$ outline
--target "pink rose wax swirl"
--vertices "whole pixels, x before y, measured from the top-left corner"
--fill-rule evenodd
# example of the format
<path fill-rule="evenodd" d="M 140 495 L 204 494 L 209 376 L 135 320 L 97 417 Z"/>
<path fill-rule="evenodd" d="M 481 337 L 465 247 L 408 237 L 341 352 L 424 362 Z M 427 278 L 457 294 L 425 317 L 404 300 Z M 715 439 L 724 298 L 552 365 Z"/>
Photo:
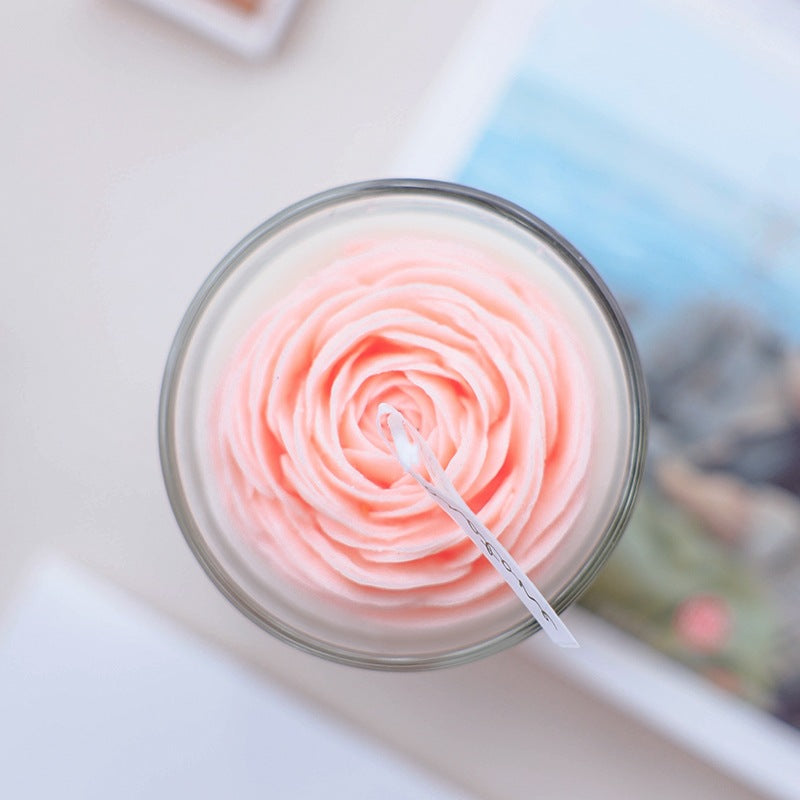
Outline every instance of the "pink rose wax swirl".
<path fill-rule="evenodd" d="M 508 272 L 478 250 L 438 239 L 396 236 L 351 242 L 332 262 L 264 313 L 240 343 L 222 380 L 211 423 L 219 480 L 230 512 L 259 555 L 300 585 L 330 594 L 330 600 L 400 623 L 429 624 L 461 619 L 513 598 L 497 573 L 459 529 L 407 474 L 388 450 L 375 424 L 379 403 L 392 403 L 421 433 L 469 506 L 530 574 L 565 538 L 585 501 L 587 464 L 595 421 L 594 394 L 582 352 L 563 316 L 531 281 Z"/>
<path fill-rule="evenodd" d="M 168 360 L 160 406 L 160 455 L 170 501 L 188 543 L 214 582 L 238 608 L 271 633 L 306 650 L 345 663 L 389 669 L 438 667 L 479 657 L 519 640 L 540 627 L 478 548 L 400 464 L 375 422 L 382 402 L 397 409 L 427 443 L 457 492 L 559 613 L 577 598 L 611 552 L 628 519 L 641 475 L 645 436 L 643 385 L 635 348 L 614 300 L 579 253 L 535 217 L 502 199 L 453 184 L 404 180 L 378 181 L 331 190 L 296 204 L 262 225 L 235 247 L 201 288 L 182 321 Z"/>

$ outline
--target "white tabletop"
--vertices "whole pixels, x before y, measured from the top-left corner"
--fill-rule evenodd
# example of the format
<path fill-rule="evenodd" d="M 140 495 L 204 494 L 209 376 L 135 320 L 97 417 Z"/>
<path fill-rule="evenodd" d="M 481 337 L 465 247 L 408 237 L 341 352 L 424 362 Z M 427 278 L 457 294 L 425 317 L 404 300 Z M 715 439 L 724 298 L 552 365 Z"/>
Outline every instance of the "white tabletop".
<path fill-rule="evenodd" d="M 236 612 L 209 582 L 181 538 L 163 491 L 157 452 L 156 411 L 163 363 L 178 321 L 197 287 L 227 249 L 248 230 L 287 203 L 332 185 L 382 175 L 413 121 L 418 102 L 476 4 L 476 0 L 305 2 L 279 55 L 261 64 L 248 65 L 124 0 L 64 0 L 48 3 L 4 3 L 0 11 L 4 209 L 0 217 L 5 268 L 0 303 L 0 442 L 0 504 L 3 557 L 0 561 L 0 606 L 5 605 L 40 550 L 53 550 L 71 556 L 256 668 L 268 679 L 293 688 L 484 798 L 548 797 L 753 798 L 749 791 L 560 677 L 510 651 L 468 666 L 435 673 L 388 675 L 341 667 L 301 654 L 269 637 Z"/>

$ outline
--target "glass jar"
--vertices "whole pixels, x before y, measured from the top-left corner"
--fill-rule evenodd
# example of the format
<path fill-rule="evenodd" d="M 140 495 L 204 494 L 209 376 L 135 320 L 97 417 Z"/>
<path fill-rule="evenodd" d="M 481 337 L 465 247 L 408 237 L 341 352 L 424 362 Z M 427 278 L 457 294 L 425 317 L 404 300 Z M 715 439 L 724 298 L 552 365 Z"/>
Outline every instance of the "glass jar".
<path fill-rule="evenodd" d="M 412 240 L 470 249 L 535 285 L 566 322 L 587 371 L 590 390 L 582 400 L 597 422 L 586 434 L 586 476 L 581 481 L 582 501 L 557 543 L 531 566 L 529 574 L 559 614 L 579 597 L 613 550 L 630 516 L 641 478 L 646 442 L 646 399 L 642 372 L 630 331 L 613 297 L 588 262 L 567 241 L 532 214 L 500 198 L 465 186 L 425 180 L 377 180 L 332 189 L 290 206 L 254 230 L 230 251 L 201 287 L 181 322 L 167 361 L 160 400 L 159 433 L 162 468 L 171 506 L 188 544 L 214 583 L 238 609 L 267 631 L 301 649 L 342 663 L 387 670 L 429 669 L 466 662 L 519 642 L 540 628 L 506 587 L 498 586 L 460 610 L 455 599 L 445 598 L 428 605 L 433 590 L 374 589 L 378 602 L 353 600 L 359 592 L 368 594 L 374 587 L 358 585 L 346 598 L 324 577 L 315 585 L 303 561 L 317 558 L 325 577 L 326 560 L 339 560 L 349 544 L 322 538 L 324 549 L 311 555 L 303 527 L 292 523 L 293 534 L 278 525 L 267 525 L 261 538 L 243 533 L 240 519 L 229 496 L 216 426 L 221 388 L 233 357 L 260 319 L 300 285 L 309 291 L 327 265 L 363 248 L 365 240 L 388 243 Z M 252 388 L 242 414 L 256 413 L 241 425 L 261 431 L 267 414 Z M 286 414 L 304 413 L 292 405 L 309 402 L 299 396 L 283 400 Z M 282 452 L 263 456 L 291 475 Z M 441 513 L 441 529 L 451 536 L 452 522 Z M 348 581 L 346 564 L 335 580 Z M 541 413 L 531 404 L 531 421 Z M 452 552 L 464 553 L 450 538 Z M 401 556 L 396 572 L 403 579 Z M 293 496 L 290 479 L 284 490 Z M 465 284 L 474 277 L 464 271 Z"/>

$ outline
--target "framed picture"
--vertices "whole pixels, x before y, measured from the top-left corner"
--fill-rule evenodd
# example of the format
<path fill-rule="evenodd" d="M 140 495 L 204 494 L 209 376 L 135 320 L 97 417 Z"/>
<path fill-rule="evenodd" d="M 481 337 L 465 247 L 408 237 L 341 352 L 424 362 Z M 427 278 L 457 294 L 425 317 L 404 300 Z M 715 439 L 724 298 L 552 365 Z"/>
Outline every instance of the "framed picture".
<path fill-rule="evenodd" d="M 566 616 L 584 646 L 578 653 L 556 653 L 532 640 L 525 653 L 576 677 L 762 791 L 784 798 L 800 798 L 800 117 L 800 6 L 793 2 L 730 3 L 651 0 L 516 2 L 506 0 L 483 7 L 425 103 L 418 125 L 393 166 L 394 174 L 453 179 L 515 200 L 561 232 L 588 257 L 620 301 L 637 339 L 650 390 L 651 428 L 647 473 L 636 511 L 621 544 L 579 606 Z"/>

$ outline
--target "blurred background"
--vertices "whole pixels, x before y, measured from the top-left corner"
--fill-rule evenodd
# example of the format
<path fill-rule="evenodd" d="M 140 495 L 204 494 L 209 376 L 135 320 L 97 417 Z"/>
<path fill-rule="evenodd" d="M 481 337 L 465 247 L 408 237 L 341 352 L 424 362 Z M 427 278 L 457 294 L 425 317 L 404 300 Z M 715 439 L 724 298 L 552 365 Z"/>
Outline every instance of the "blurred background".
<path fill-rule="evenodd" d="M 797 313 L 800 278 L 800 9 L 795 2 L 591 2 L 283 0 L 64 0 L 0 7 L 4 211 L 0 219 L 7 268 L 0 303 L 0 510 L 0 795 L 9 797 L 204 796 L 235 791 L 241 796 L 511 798 L 526 790 L 541 796 L 800 797 L 800 368 Z M 198 286 L 234 242 L 284 205 L 333 185 L 394 174 L 452 178 L 513 198 L 558 229 L 582 249 L 619 296 L 638 339 L 651 392 L 651 450 L 646 483 L 631 529 L 583 603 L 588 636 L 586 671 L 600 673 L 591 651 L 608 624 L 656 655 L 654 673 L 678 668 L 713 703 L 735 703 L 737 729 L 709 726 L 708 738 L 759 733 L 758 774 L 707 758 L 600 695 L 556 659 L 540 660 L 524 645 L 478 663 L 431 674 L 385 676 L 326 663 L 280 645 L 239 615 L 206 579 L 179 534 L 162 487 L 156 440 L 156 409 L 164 360 L 179 320 Z M 682 713 L 698 729 L 705 724 L 693 695 L 685 692 Z"/>

